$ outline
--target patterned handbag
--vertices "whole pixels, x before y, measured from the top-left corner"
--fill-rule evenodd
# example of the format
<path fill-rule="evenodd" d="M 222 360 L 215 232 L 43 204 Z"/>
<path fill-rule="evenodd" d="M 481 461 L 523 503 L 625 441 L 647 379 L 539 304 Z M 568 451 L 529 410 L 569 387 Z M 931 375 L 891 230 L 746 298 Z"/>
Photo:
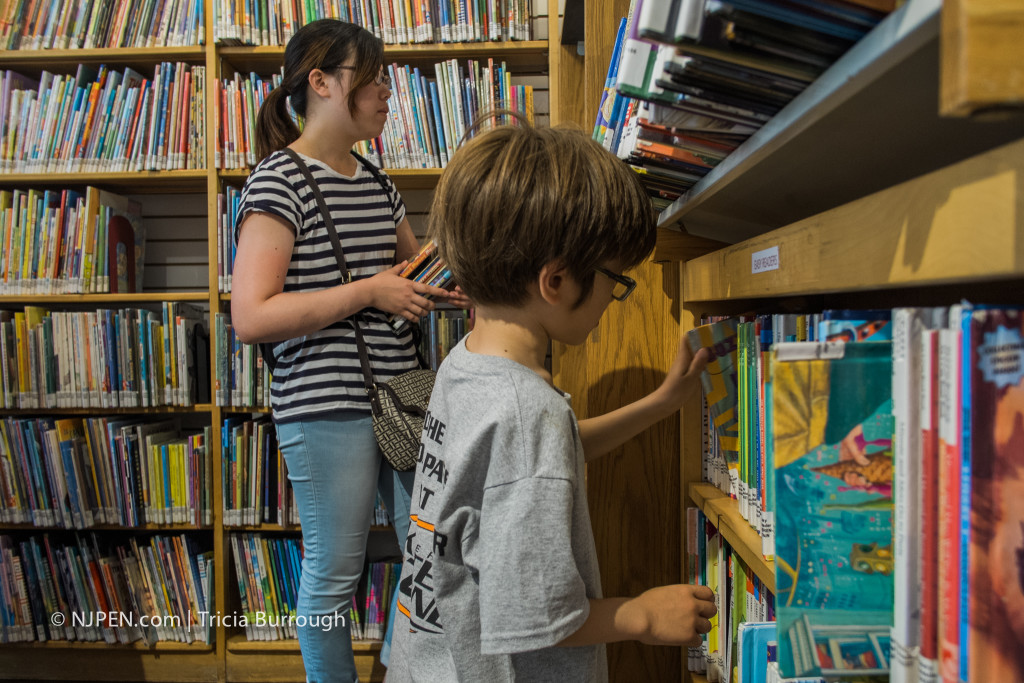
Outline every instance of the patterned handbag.
<path fill-rule="evenodd" d="M 364 387 L 370 400 L 374 435 L 384 457 L 395 471 L 407 471 L 413 469 L 417 461 L 423 426 L 435 375 L 432 370 L 420 369 L 408 371 L 386 382 L 376 382 L 373 377 L 366 346 L 357 316 L 350 319 L 353 326 L 364 382 Z M 322 194 L 308 167 L 293 150 L 285 147 L 284 152 L 294 161 L 304 176 L 315 197 L 341 271 L 343 282 L 351 283 L 351 275 L 347 267 L 335 225 Z M 352 153 L 382 186 L 387 189 L 375 168 L 361 157 Z"/>

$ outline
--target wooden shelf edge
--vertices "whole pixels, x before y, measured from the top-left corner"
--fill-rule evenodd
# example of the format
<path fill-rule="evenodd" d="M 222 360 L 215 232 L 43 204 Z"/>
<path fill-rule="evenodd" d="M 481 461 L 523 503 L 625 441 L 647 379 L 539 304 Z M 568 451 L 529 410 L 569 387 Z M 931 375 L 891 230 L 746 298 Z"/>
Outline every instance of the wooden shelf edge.
<path fill-rule="evenodd" d="M 652 258 L 655 262 L 688 261 L 719 250 L 728 247 L 727 243 L 717 241 L 702 237 L 691 236 L 682 230 L 666 228 L 658 228 L 657 233 L 657 242 Z"/>
<path fill-rule="evenodd" d="M 775 570 L 774 561 L 764 559 L 761 553 L 761 539 L 759 535 L 741 515 L 737 502 L 711 484 L 690 484 L 689 495 L 748 567 L 758 576 L 771 593 L 775 594 Z"/>
<path fill-rule="evenodd" d="M 33 641 L 25 642 L 3 643 L 0 647 L 0 652 L 4 651 L 8 653 L 19 650 L 58 650 L 139 652 L 140 653 L 165 654 L 184 653 L 184 654 L 211 653 L 215 650 L 215 645 L 198 642 L 186 643 L 171 641 L 160 641 L 148 646 L 140 642 L 126 644 L 122 643 L 109 644 L 104 641 L 48 641 L 44 642 Z"/>
<path fill-rule="evenodd" d="M 288 639 L 272 641 L 253 641 L 247 640 L 243 633 L 227 637 L 226 648 L 229 653 L 238 654 L 263 654 L 271 652 L 282 652 L 299 653 L 300 649 L 298 639 Z M 354 652 L 379 652 L 382 646 L 382 641 L 376 640 L 357 640 L 352 642 L 352 648 Z"/>
<path fill-rule="evenodd" d="M 208 301 L 210 294 L 205 291 L 186 291 L 184 292 L 152 292 L 113 294 L 22 294 L 0 295 L 0 305 L 9 304 L 62 304 L 92 302 L 101 303 L 163 302 L 168 301 Z"/>
<path fill-rule="evenodd" d="M 683 289 L 687 302 L 731 300 L 873 290 L 1024 278 L 1024 216 L 1019 179 L 1024 172 L 1024 138 L 803 220 L 686 262 Z M 752 274 L 754 254 L 777 249 L 776 268 Z"/>

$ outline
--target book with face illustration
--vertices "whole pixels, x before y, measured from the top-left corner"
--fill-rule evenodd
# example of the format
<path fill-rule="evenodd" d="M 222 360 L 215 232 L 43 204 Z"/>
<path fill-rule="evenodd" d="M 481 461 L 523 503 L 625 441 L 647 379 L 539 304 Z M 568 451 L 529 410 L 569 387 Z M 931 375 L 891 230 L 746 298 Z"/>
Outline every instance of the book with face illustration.
<path fill-rule="evenodd" d="M 889 637 L 893 616 L 893 495 L 891 342 L 837 343 L 795 342 L 777 344 L 773 352 L 771 406 L 774 461 L 770 472 L 774 493 L 776 530 L 775 547 L 779 663 L 783 676 L 846 677 L 885 674 L 889 667 Z"/>

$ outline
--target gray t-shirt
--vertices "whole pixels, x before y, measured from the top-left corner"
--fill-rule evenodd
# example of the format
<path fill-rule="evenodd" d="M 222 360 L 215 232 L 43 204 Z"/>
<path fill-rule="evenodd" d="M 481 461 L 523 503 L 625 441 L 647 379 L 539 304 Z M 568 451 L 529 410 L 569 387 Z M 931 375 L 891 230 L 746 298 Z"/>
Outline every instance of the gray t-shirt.
<path fill-rule="evenodd" d="M 583 452 L 576 419 L 564 394 L 552 388 L 534 372 L 511 360 L 468 352 L 464 339 L 441 365 L 430 402 L 416 474 L 388 677 L 388 683 L 419 681 L 424 683 L 521 681 L 561 683 L 607 681 L 605 646 L 555 647 L 557 643 L 578 630 L 589 614 L 589 599 L 601 598 L 599 572 L 585 489 Z"/>

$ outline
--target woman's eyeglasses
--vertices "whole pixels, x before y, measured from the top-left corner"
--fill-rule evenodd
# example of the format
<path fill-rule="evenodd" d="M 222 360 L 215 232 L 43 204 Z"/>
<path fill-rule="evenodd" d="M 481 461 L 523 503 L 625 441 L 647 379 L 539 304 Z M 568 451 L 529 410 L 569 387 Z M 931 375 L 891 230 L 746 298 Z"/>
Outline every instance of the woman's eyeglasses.
<path fill-rule="evenodd" d="M 611 279 L 615 284 L 612 291 L 612 297 L 619 301 L 623 301 L 627 299 L 636 287 L 636 281 L 627 276 L 618 274 L 602 267 L 597 267 L 596 271 Z"/>
<path fill-rule="evenodd" d="M 392 80 L 382 67 L 378 73 L 374 80 L 375 85 L 380 86 L 384 86 L 390 89 L 392 84 Z M 336 69 L 356 70 L 355 66 L 338 65 Z M 329 71 L 333 69 L 321 69 L 324 71 Z"/>

